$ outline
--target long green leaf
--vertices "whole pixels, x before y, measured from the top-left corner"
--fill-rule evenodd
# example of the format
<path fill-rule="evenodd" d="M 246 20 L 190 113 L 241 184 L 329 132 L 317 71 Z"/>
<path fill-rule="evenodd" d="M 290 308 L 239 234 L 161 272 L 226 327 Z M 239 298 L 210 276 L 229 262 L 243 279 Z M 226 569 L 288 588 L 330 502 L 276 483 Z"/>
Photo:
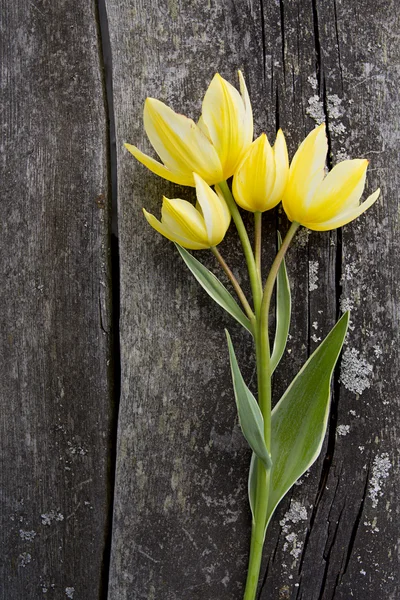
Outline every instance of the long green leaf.
<path fill-rule="evenodd" d="M 289 282 L 284 258 L 277 274 L 276 308 L 276 326 L 274 343 L 271 358 L 271 373 L 273 373 L 280 361 L 284 352 L 286 345 L 289 331 L 291 315 L 291 295 Z M 282 238 L 278 231 L 278 248 L 280 248 L 282 243 Z"/>
<path fill-rule="evenodd" d="M 179 245 L 175 244 L 182 258 L 196 279 L 213 300 L 223 308 L 243 326 L 247 330 L 252 333 L 250 321 L 243 312 L 227 289 L 223 285 L 209 270 L 185 249 Z"/>
<path fill-rule="evenodd" d="M 330 384 L 333 371 L 341 350 L 347 330 L 350 313 L 346 312 L 301 369 L 272 412 L 271 427 L 271 454 L 273 463 L 269 495 L 269 503 L 266 525 L 268 523 L 278 503 L 291 487 L 314 462 L 320 453 L 327 426 L 330 404 Z"/>
<path fill-rule="evenodd" d="M 246 385 L 241 374 L 229 333 L 226 330 L 229 351 L 232 376 L 234 390 L 239 419 L 243 434 L 253 451 L 263 462 L 266 469 L 271 469 L 271 459 L 264 440 L 264 423 L 262 413 L 256 400 L 251 392 Z"/>

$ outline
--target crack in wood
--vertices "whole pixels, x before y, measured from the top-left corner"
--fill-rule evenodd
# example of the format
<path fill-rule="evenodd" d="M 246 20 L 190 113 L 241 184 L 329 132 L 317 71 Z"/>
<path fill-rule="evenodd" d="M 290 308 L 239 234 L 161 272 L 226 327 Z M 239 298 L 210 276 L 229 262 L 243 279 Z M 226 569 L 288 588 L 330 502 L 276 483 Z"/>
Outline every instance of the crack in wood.
<path fill-rule="evenodd" d="M 317 0 L 312 0 L 312 11 L 314 31 L 315 58 L 316 77 L 318 82 L 321 90 L 322 63 L 321 45 L 319 29 L 319 24 L 317 4 Z"/>
<path fill-rule="evenodd" d="M 119 326 L 120 310 L 120 275 L 118 225 L 117 187 L 117 161 L 114 106 L 111 45 L 106 4 L 105 0 L 97 0 L 96 9 L 97 28 L 100 62 L 102 69 L 105 112 L 107 116 L 107 155 L 109 182 L 109 194 L 111 198 L 111 224 L 109 232 L 111 287 L 111 304 L 112 308 L 111 323 L 111 337 L 112 357 L 109 371 L 112 387 L 112 397 L 113 411 L 109 443 L 109 457 L 108 466 L 109 472 L 107 496 L 108 504 L 108 513 L 107 522 L 104 534 L 105 541 L 102 564 L 102 578 L 100 592 L 100 598 L 105 600 L 108 595 L 111 555 L 116 467 L 117 457 L 116 453 L 121 381 L 120 334 Z"/>
<path fill-rule="evenodd" d="M 335 544 L 341 520 L 345 507 L 345 503 L 341 509 L 339 515 L 334 532 L 332 541 L 330 543 L 328 551 L 326 553 L 326 545 L 324 550 L 323 557 L 325 562 L 325 566 L 319 595 L 318 600 L 323 600 L 323 595 L 325 590 L 330 562 L 331 554 Z M 333 505 L 336 497 L 337 485 L 335 492 L 332 503 L 331 510 Z M 331 523 L 328 515 L 328 521 L 330 526 Z M 329 536 L 329 529 L 328 531 L 328 538 Z M 338 484 L 340 480 L 340 476 L 338 482 Z M 328 539 L 326 544 L 328 544 Z"/>
<path fill-rule="evenodd" d="M 285 25 L 284 20 L 285 22 L 284 5 L 284 0 L 279 0 L 280 18 L 281 43 L 282 61 L 283 74 L 284 78 L 284 82 L 286 82 L 286 71 L 285 48 Z"/>
<path fill-rule="evenodd" d="M 262 55 L 263 63 L 263 80 L 265 83 L 266 73 L 266 44 L 265 23 L 265 17 L 264 13 L 263 0 L 260 0 L 260 10 L 261 32 L 262 43 L 263 57 Z"/>
<path fill-rule="evenodd" d="M 340 584 L 347 571 L 350 561 L 357 534 L 360 524 L 364 508 L 365 500 L 366 499 L 369 480 L 370 464 L 366 474 L 366 479 L 362 497 L 357 515 L 353 525 L 348 545 L 348 549 L 347 553 L 344 567 L 343 572 L 340 578 Z"/>
<path fill-rule="evenodd" d="M 338 56 L 338 63 L 341 82 L 341 89 L 343 95 L 344 89 L 342 61 L 340 43 L 339 31 L 338 24 L 337 5 L 336 0 L 333 0 L 334 18 L 335 31 L 336 35 L 336 40 Z"/>

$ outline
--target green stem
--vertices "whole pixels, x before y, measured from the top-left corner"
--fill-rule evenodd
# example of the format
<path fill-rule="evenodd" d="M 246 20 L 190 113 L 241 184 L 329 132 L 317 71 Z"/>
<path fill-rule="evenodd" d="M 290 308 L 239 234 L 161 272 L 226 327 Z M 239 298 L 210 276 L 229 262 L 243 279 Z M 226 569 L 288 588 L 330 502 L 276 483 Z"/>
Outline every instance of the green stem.
<path fill-rule="evenodd" d="M 222 181 L 216 186 L 221 192 L 228 206 L 237 229 L 238 233 L 243 249 L 247 264 L 256 315 L 258 314 L 261 305 L 262 289 L 258 276 L 255 260 L 251 244 L 248 235 L 238 208 L 226 181 Z"/>
<path fill-rule="evenodd" d="M 271 433 L 271 383 L 270 352 L 268 323 L 270 304 L 275 282 L 281 263 L 290 244 L 300 224 L 294 221 L 290 227 L 275 258 L 270 270 L 264 289 L 260 311 L 259 330 L 260 340 L 259 359 L 261 375 L 260 375 L 258 393 L 259 402 L 264 421 L 264 436 L 268 451 L 270 451 Z"/>
<path fill-rule="evenodd" d="M 292 240 L 300 224 L 294 221 L 291 225 L 274 260 L 265 285 L 263 295 L 261 307 L 261 315 L 260 329 L 268 330 L 268 321 L 269 311 L 272 294 L 276 279 L 281 263 Z"/>
<path fill-rule="evenodd" d="M 246 586 L 243 600 L 255 600 L 257 591 L 259 578 L 265 534 L 265 526 L 268 503 L 270 471 L 267 471 L 261 461 L 257 461 L 257 486 L 255 512 L 255 519 L 252 524 L 251 540 L 248 571 L 246 582 Z"/>
<path fill-rule="evenodd" d="M 261 264 L 261 250 L 262 228 L 262 213 L 257 211 L 254 214 L 255 233 L 254 240 L 255 241 L 254 246 L 254 251 L 256 267 L 260 284 L 260 286 L 262 285 Z"/>
<path fill-rule="evenodd" d="M 258 388 L 258 399 L 264 422 L 264 438 L 268 451 L 271 452 L 271 380 L 270 351 L 268 327 L 268 320 L 271 298 L 276 278 L 282 261 L 292 239 L 299 226 L 297 222 L 293 222 L 274 260 L 264 288 L 260 311 L 257 316 L 256 341 L 256 353 Z M 244 600 L 255 600 L 257 590 L 265 533 L 269 497 L 270 471 L 266 470 L 262 462 L 257 460 L 257 479 L 254 522 L 252 528 L 248 573 L 245 591 Z"/>
<path fill-rule="evenodd" d="M 254 320 L 255 316 L 245 295 L 239 283 L 231 270 L 227 264 L 219 251 L 216 247 L 209 248 L 216 258 L 223 269 L 225 273 L 231 282 L 237 294 L 248 317 L 251 321 Z"/>

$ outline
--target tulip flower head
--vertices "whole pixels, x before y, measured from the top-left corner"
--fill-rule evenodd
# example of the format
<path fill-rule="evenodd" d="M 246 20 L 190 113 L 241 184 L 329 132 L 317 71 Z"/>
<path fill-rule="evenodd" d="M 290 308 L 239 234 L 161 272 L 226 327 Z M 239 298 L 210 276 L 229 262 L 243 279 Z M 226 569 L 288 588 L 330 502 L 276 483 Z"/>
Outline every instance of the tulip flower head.
<path fill-rule="evenodd" d="M 355 219 L 369 208 L 378 199 L 380 192 L 379 188 L 360 205 L 360 200 L 364 190 L 368 161 L 364 159 L 345 160 L 339 163 L 325 176 L 325 164 L 328 146 L 324 125 L 320 125 L 310 133 L 302 143 L 296 153 L 290 166 L 288 183 L 283 196 L 283 207 L 289 219 L 295 221 L 312 230 L 331 230 L 342 226 Z"/>
<path fill-rule="evenodd" d="M 246 210 L 253 212 L 263 212 L 276 206 L 281 200 L 287 182 L 289 171 L 289 164 L 286 143 L 282 130 L 279 129 L 273 149 L 270 145 L 267 136 L 263 134 L 253 142 L 247 151 L 234 175 L 233 184 L 233 193 L 237 204 Z"/>
<path fill-rule="evenodd" d="M 153 172 L 168 180 L 182 185 L 195 186 L 193 172 L 197 173 L 210 185 L 216 184 L 232 176 L 244 153 L 252 142 L 253 134 L 253 119 L 249 95 L 242 75 L 239 70 L 240 93 L 218 74 L 214 76 L 205 95 L 202 105 L 202 114 L 197 124 L 192 120 L 175 112 L 163 103 L 153 98 L 147 98 L 144 108 L 144 127 L 151 144 L 161 159 L 161 163 L 141 152 L 136 146 L 125 144 L 126 148 L 141 162 Z"/>
<path fill-rule="evenodd" d="M 185 248 L 194 250 L 211 248 L 219 244 L 223 239 L 229 226 L 231 216 L 227 205 L 222 196 L 217 195 L 199 175 L 193 174 L 196 187 L 197 203 L 195 208 L 190 202 L 180 199 L 173 199 L 163 198 L 161 222 L 143 208 L 144 214 L 149 224 L 166 238 L 179 244 Z"/>

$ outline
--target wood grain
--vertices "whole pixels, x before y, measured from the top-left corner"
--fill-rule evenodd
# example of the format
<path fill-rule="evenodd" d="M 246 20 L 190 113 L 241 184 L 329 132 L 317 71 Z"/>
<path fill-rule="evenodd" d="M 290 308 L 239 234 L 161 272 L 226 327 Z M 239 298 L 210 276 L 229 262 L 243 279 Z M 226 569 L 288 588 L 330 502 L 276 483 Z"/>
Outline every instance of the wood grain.
<path fill-rule="evenodd" d="M 111 419 L 110 306 L 108 231 L 107 135 L 95 7 L 93 3 L 31 1 L 1 2 L 1 101 L 2 153 L 0 251 L 2 270 L 0 293 L 1 313 L 0 421 L 1 433 L 1 550 L 0 599 L 53 598 L 100 598 L 104 575 L 102 568 L 110 500 L 109 448 Z"/>
<path fill-rule="evenodd" d="M 142 129 L 141 112 L 145 96 L 154 96 L 193 118 L 198 118 L 202 95 L 216 70 L 233 82 L 236 67 L 244 70 L 255 112 L 256 134 L 265 131 L 271 136 L 279 125 L 287 135 L 291 153 L 316 123 L 325 122 L 329 133 L 331 165 L 345 157 L 371 157 L 368 189 L 383 188 L 381 202 L 343 232 L 301 234 L 288 255 L 288 266 L 293 284 L 294 316 L 288 352 L 274 386 L 276 399 L 345 306 L 353 307 L 352 328 L 345 350 L 341 376 L 335 376 L 331 421 L 323 453 L 315 466 L 283 501 L 268 532 L 261 599 L 319 600 L 397 598 L 396 517 L 398 395 L 396 375 L 398 364 L 398 217 L 396 173 L 399 117 L 397 64 L 399 59 L 393 1 L 383 3 L 379 10 L 368 0 L 349 5 L 340 1 L 200 3 L 156 2 L 144 12 L 139 1 L 107 1 L 113 52 L 118 161 L 122 304 L 122 384 L 110 590 L 110 599 L 240 598 L 246 570 L 249 522 L 246 494 L 248 452 L 237 426 L 222 331 L 226 325 L 232 331 L 247 378 L 254 384 L 254 367 L 249 340 L 209 301 L 185 271 L 171 245 L 143 224 L 141 206 L 158 213 L 162 194 L 191 198 L 193 194 L 154 177 L 122 150 L 123 140 L 150 150 Z M 284 230 L 287 224 L 279 210 L 266 216 L 264 262 L 271 261 L 275 223 Z M 233 231 L 221 247 L 231 265 L 240 270 L 241 258 Z M 200 253 L 206 264 L 213 264 L 205 253 Z"/>
<path fill-rule="evenodd" d="M 255 368 L 250 338 L 206 296 L 185 268 L 174 247 L 145 224 L 142 205 L 158 216 L 162 195 L 194 199 L 193 191 L 161 180 L 140 165 L 122 148 L 125 140 L 151 152 L 141 121 L 145 96 L 156 97 L 197 120 L 205 91 L 216 70 L 236 85 L 238 67 L 243 70 L 253 104 L 256 136 L 264 130 L 272 141 L 278 126 L 285 130 L 291 155 L 315 123 L 326 122 L 330 146 L 329 167 L 347 157 L 369 157 L 368 191 L 382 187 L 382 199 L 356 222 L 336 233 L 300 233 L 287 255 L 294 307 L 290 342 L 273 386 L 276 400 L 344 308 L 352 308 L 352 327 L 334 383 L 330 425 L 320 459 L 280 504 L 268 531 L 258 600 L 396 600 L 399 596 L 398 566 L 399 330 L 399 77 L 398 12 L 395 0 L 346 2 L 342 0 L 236 0 L 231 2 L 108 0 L 87 4 L 20 0 L 1 4 L 1 221 L 0 252 L 3 275 L 1 290 L 1 534 L 2 554 L 0 600 L 55 598 L 127 600 L 241 600 L 246 573 L 250 523 L 247 494 L 249 452 L 238 425 L 231 386 L 224 327 L 230 330 L 245 379 L 255 387 Z M 120 312 L 121 363 L 111 338 L 110 231 L 119 232 L 121 306 L 114 305 L 114 324 Z M 280 208 L 265 215 L 263 261 L 266 270 L 274 255 L 277 227 L 284 233 L 288 224 Z M 238 239 L 232 226 L 220 250 L 248 290 Z M 118 182 L 118 213 L 110 224 L 109 170 L 113 187 Z M 121 402 L 118 414 L 118 449 L 114 463 L 116 407 L 114 399 L 121 366 Z M 105 92 L 103 67 L 111 67 L 110 56 L 101 56 L 109 45 L 112 52 L 112 77 Z M 196 256 L 219 274 L 212 256 L 200 251 Z M 109 513 L 114 492 L 114 507 L 111 549 Z M 118 280 L 114 269 L 113 290 L 118 302 Z M 114 115 L 116 127 L 116 155 L 112 140 Z"/>
<path fill-rule="evenodd" d="M 291 153 L 316 122 L 327 122 L 331 150 L 330 165 L 347 156 L 371 156 L 369 187 L 383 186 L 382 201 L 366 215 L 342 232 L 301 234 L 288 256 L 295 306 L 289 349 L 275 383 L 276 399 L 349 301 L 353 308 L 353 328 L 346 347 L 342 381 L 336 375 L 330 427 L 322 456 L 306 478 L 283 501 L 268 531 L 261 599 L 395 598 L 397 589 L 395 547 L 397 533 L 394 500 L 399 473 L 395 473 L 397 384 L 391 375 L 397 371 L 398 307 L 397 219 L 396 177 L 386 177 L 397 160 L 398 117 L 396 66 L 399 57 L 391 2 L 385 2 L 376 20 L 372 1 L 349 5 L 338 1 L 199 3 L 155 3 L 145 13 L 137 1 L 108 2 L 113 53 L 119 182 L 122 271 L 122 384 L 110 593 L 110 599 L 240 598 L 246 569 L 249 519 L 246 496 L 247 452 L 236 423 L 222 330 L 226 325 L 233 333 L 248 380 L 255 373 L 249 340 L 213 306 L 184 270 L 171 245 L 142 224 L 141 205 L 157 213 L 162 194 L 191 198 L 191 191 L 179 189 L 145 171 L 122 150 L 122 142 L 127 140 L 149 150 L 140 119 L 145 96 L 154 96 L 194 119 L 198 116 L 203 93 L 216 70 L 233 81 L 236 67 L 244 68 L 255 112 L 256 134 L 264 130 L 272 136 L 279 125 L 287 134 Z M 285 229 L 286 221 L 278 211 L 266 217 L 265 261 L 271 261 L 274 223 Z M 236 270 L 242 267 L 236 240 L 231 232 L 222 249 Z"/>

